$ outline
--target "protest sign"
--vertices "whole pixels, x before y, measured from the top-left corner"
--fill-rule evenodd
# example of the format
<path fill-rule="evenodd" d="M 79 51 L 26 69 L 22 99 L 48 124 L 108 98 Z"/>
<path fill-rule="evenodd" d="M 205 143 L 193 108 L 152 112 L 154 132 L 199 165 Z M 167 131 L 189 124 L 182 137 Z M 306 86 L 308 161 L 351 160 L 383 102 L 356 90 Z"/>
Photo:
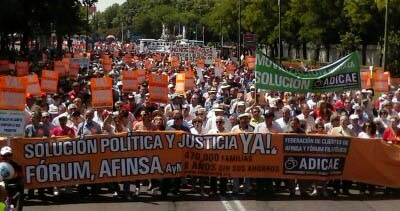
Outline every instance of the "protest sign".
<path fill-rule="evenodd" d="M 80 68 L 80 64 L 76 62 L 71 62 L 69 67 L 68 76 L 71 78 L 77 78 L 77 77 L 79 73 Z"/>
<path fill-rule="evenodd" d="M 246 56 L 245 59 L 245 63 L 249 70 L 253 70 L 255 69 L 255 65 L 256 59 L 254 56 Z"/>
<path fill-rule="evenodd" d="M 25 116 L 24 111 L 3 110 L 0 110 L 0 136 L 7 137 L 24 137 Z"/>
<path fill-rule="evenodd" d="M 185 90 L 192 90 L 194 88 L 195 84 L 195 80 L 194 73 L 192 69 L 190 69 L 185 72 Z"/>
<path fill-rule="evenodd" d="M 176 94 L 185 95 L 185 73 L 179 73 L 176 75 L 176 79 L 175 92 Z"/>
<path fill-rule="evenodd" d="M 109 77 L 104 77 L 102 78 L 92 78 L 91 81 L 92 102 L 92 107 L 95 108 L 112 108 L 113 106 L 112 84 L 112 79 Z"/>
<path fill-rule="evenodd" d="M 188 176 L 209 176 L 235 178 L 269 178 L 323 180 L 341 179 L 391 187 L 400 187 L 400 162 L 398 158 L 400 147 L 396 145 L 391 145 L 378 140 L 318 135 L 280 134 L 238 133 L 231 133 L 211 135 L 197 135 L 168 131 L 149 131 L 127 134 L 86 136 L 83 138 L 54 138 L 50 139 L 32 138 L 21 138 L 10 142 L 14 152 L 13 160 L 22 166 L 25 175 L 26 189 L 82 184 L 119 182 L 145 179 L 183 177 Z"/>
<path fill-rule="evenodd" d="M 40 96 L 41 94 L 41 89 L 39 83 L 38 76 L 36 74 L 32 74 L 32 75 L 25 76 L 27 79 L 27 90 L 26 88 L 27 95 L 36 96 Z"/>
<path fill-rule="evenodd" d="M 80 68 L 89 68 L 90 62 L 91 61 L 87 58 L 81 57 L 83 58 L 71 58 L 70 61 L 72 63 L 78 63 L 80 64 Z"/>
<path fill-rule="evenodd" d="M 58 93 L 58 88 L 59 72 L 57 71 L 46 70 L 42 70 L 41 88 L 43 92 L 50 94 Z"/>
<path fill-rule="evenodd" d="M 139 84 L 142 84 L 146 79 L 146 71 L 143 69 L 138 69 L 137 72 L 137 79 Z"/>
<path fill-rule="evenodd" d="M 64 61 L 54 61 L 54 70 L 58 72 L 59 77 L 63 77 L 66 76 L 66 72 L 67 72 L 65 65 L 63 62 Z"/>
<path fill-rule="evenodd" d="M 389 90 L 389 74 L 384 74 L 386 73 L 382 70 L 377 70 L 374 74 L 373 81 L 374 79 L 373 88 L 374 90 L 378 92 L 388 92 Z"/>
<path fill-rule="evenodd" d="M 256 88 L 270 90 L 301 93 L 310 92 L 326 92 L 341 91 L 361 88 L 359 57 L 358 53 L 352 53 L 336 62 L 319 69 L 307 72 L 293 71 L 287 70 L 270 60 L 266 55 L 259 51 L 257 51 L 256 72 Z"/>
<path fill-rule="evenodd" d="M 0 72 L 8 71 L 9 69 L 9 61 L 7 60 L 0 60 Z"/>
<path fill-rule="evenodd" d="M 163 74 L 162 75 L 152 74 L 151 74 L 149 78 L 149 92 L 150 102 L 160 103 L 164 103 L 167 104 L 168 102 L 168 76 Z"/>
<path fill-rule="evenodd" d="M 361 81 L 361 87 L 362 89 L 366 89 L 371 88 L 371 77 L 370 72 L 362 72 L 360 73 Z"/>
<path fill-rule="evenodd" d="M 138 81 L 137 79 L 138 75 L 138 71 L 133 71 L 127 70 L 129 71 L 122 71 L 122 79 L 123 85 L 122 90 L 125 94 L 126 93 L 138 91 Z"/>
<path fill-rule="evenodd" d="M 27 79 L 24 77 L 2 76 L 0 78 L 0 110 L 23 110 L 25 109 L 26 99 L 26 95 Z"/>
<path fill-rule="evenodd" d="M 15 65 L 16 70 L 17 72 L 17 76 L 25 76 L 29 74 L 29 62 L 19 61 L 17 61 Z"/>

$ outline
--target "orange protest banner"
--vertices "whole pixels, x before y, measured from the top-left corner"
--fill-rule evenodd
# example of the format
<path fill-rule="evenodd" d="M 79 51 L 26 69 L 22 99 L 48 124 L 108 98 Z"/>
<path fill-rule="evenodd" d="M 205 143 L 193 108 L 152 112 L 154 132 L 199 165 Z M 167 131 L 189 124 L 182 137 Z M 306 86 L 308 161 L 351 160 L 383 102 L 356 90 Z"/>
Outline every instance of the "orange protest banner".
<path fill-rule="evenodd" d="M 361 82 L 361 87 L 362 89 L 366 89 L 371 88 L 371 82 L 370 78 L 371 80 L 370 72 L 360 72 Z"/>
<path fill-rule="evenodd" d="M 205 61 L 202 59 L 198 59 L 196 62 L 196 64 L 198 68 L 202 68 L 202 70 L 205 66 Z"/>
<path fill-rule="evenodd" d="M 58 72 L 59 73 L 59 77 L 63 77 L 66 76 L 66 69 L 65 64 L 61 61 L 56 61 L 55 59 L 54 64 L 54 70 Z"/>
<path fill-rule="evenodd" d="M 65 76 L 69 76 L 70 75 L 69 73 L 70 69 L 70 65 L 71 61 L 70 63 L 70 58 L 63 58 L 62 61 L 63 65 L 64 63 L 65 69 Z"/>
<path fill-rule="evenodd" d="M 176 76 L 176 82 L 175 89 L 175 93 L 182 95 L 185 95 L 185 73 L 178 73 Z"/>
<path fill-rule="evenodd" d="M 25 76 L 29 74 L 29 62 L 19 61 L 17 61 L 15 65 L 16 70 L 17 72 L 17 76 Z"/>
<path fill-rule="evenodd" d="M 9 71 L 9 61 L 7 60 L 0 60 L 0 72 Z"/>
<path fill-rule="evenodd" d="M 139 86 L 138 79 L 138 71 L 122 71 L 122 80 L 123 84 L 122 91 L 126 93 L 127 92 L 133 92 L 138 91 L 138 84 Z"/>
<path fill-rule="evenodd" d="M 49 94 L 58 93 L 58 87 L 59 73 L 58 71 L 46 70 L 42 70 L 41 88 L 43 92 L 45 92 Z"/>
<path fill-rule="evenodd" d="M 194 88 L 195 84 L 195 78 L 194 73 L 192 69 L 189 69 L 189 70 L 185 72 L 185 90 L 190 90 Z"/>
<path fill-rule="evenodd" d="M 92 102 L 92 107 L 95 108 L 112 108 L 113 106 L 112 84 L 112 79 L 109 77 L 104 77 L 102 78 L 92 78 L 91 81 Z"/>
<path fill-rule="evenodd" d="M 255 65 L 256 59 L 254 56 L 246 56 L 245 59 L 246 66 L 247 66 L 249 70 L 253 70 L 255 69 Z"/>
<path fill-rule="evenodd" d="M 231 64 L 227 64 L 226 67 L 226 71 L 230 74 L 234 74 L 234 73 L 236 69 L 235 65 Z"/>
<path fill-rule="evenodd" d="M 138 69 L 137 72 L 137 79 L 139 84 L 142 84 L 146 79 L 146 71 L 142 69 Z"/>
<path fill-rule="evenodd" d="M 385 143 L 379 140 L 319 135 L 242 133 L 230 133 L 210 135 L 198 135 L 169 131 L 147 131 L 125 134 L 86 136 L 82 138 L 65 138 L 61 137 L 48 139 L 36 138 L 25 138 L 13 139 L 10 143 L 13 150 L 13 161 L 21 165 L 24 173 L 25 188 L 29 189 L 82 184 L 119 182 L 146 179 L 154 179 L 193 176 L 209 176 L 233 178 L 271 178 L 320 180 L 324 181 L 339 179 L 354 181 L 396 188 L 400 188 L 400 161 L 398 157 L 400 146 Z"/>
<path fill-rule="evenodd" d="M 71 62 L 69 67 L 68 76 L 72 78 L 77 78 L 77 77 L 79 73 L 80 68 L 80 64 L 76 62 Z"/>
<path fill-rule="evenodd" d="M 378 70 L 374 73 L 373 80 L 374 78 L 373 88 L 375 91 L 380 92 L 385 92 L 389 91 L 389 75 L 384 73 L 382 70 Z"/>
<path fill-rule="evenodd" d="M 125 55 L 123 59 L 126 64 L 130 64 L 134 61 L 131 59 L 133 59 L 132 55 L 129 53 Z"/>
<path fill-rule="evenodd" d="M 173 56 L 171 57 L 170 58 L 171 67 L 173 68 L 178 68 L 180 65 L 180 61 L 178 57 L 176 56 Z"/>
<path fill-rule="evenodd" d="M 163 103 L 167 104 L 168 102 L 168 76 L 163 74 L 164 75 L 151 74 L 149 78 L 149 92 L 150 102 Z"/>
<path fill-rule="evenodd" d="M 39 83 L 38 76 L 35 74 L 31 74 L 33 75 L 24 76 L 27 80 L 27 84 L 26 93 L 27 95 L 36 96 L 40 96 L 41 94 L 41 89 Z"/>
<path fill-rule="evenodd" d="M 109 72 L 110 71 L 112 70 L 112 61 L 109 56 L 110 55 L 102 55 L 101 60 L 102 58 L 102 63 L 101 61 L 104 70 Z"/>
<path fill-rule="evenodd" d="M 27 78 L 25 77 L 2 76 L 1 76 L 0 79 L 0 110 L 24 110 L 25 108 L 26 100 L 26 96 Z"/>

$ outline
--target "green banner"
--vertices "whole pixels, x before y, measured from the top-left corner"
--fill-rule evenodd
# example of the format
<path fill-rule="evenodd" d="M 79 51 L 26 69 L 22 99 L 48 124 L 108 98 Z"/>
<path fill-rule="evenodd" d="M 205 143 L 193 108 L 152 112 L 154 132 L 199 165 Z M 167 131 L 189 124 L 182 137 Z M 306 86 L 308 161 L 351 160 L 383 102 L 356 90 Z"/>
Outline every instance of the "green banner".
<path fill-rule="evenodd" d="M 331 64 L 315 70 L 307 71 L 297 71 L 287 70 L 274 62 L 260 51 L 257 51 L 256 60 L 256 87 L 261 89 L 290 92 L 304 93 L 307 92 L 332 92 L 356 89 L 361 89 L 360 67 L 359 60 L 359 56 L 357 52 L 352 53 Z"/>

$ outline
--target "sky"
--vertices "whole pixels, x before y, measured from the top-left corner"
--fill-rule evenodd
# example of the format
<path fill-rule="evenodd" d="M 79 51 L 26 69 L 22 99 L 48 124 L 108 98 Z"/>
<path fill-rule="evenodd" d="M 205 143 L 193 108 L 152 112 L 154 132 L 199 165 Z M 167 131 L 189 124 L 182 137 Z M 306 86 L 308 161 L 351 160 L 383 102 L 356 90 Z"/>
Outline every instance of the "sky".
<path fill-rule="evenodd" d="M 125 2 L 127 0 L 98 0 L 98 1 L 97 5 L 96 3 L 97 11 L 102 12 L 108 7 L 114 4 L 115 3 L 121 4 Z"/>

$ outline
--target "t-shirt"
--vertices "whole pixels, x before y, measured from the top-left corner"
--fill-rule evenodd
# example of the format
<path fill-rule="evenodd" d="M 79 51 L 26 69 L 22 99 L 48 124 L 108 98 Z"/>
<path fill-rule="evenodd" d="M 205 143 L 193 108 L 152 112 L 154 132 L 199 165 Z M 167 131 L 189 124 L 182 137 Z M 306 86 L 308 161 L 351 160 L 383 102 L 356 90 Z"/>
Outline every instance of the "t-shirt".
<path fill-rule="evenodd" d="M 75 131 L 71 128 L 66 126 L 64 129 L 60 126 L 57 126 L 59 127 L 55 127 L 51 132 L 51 135 L 58 136 L 75 136 Z"/>

